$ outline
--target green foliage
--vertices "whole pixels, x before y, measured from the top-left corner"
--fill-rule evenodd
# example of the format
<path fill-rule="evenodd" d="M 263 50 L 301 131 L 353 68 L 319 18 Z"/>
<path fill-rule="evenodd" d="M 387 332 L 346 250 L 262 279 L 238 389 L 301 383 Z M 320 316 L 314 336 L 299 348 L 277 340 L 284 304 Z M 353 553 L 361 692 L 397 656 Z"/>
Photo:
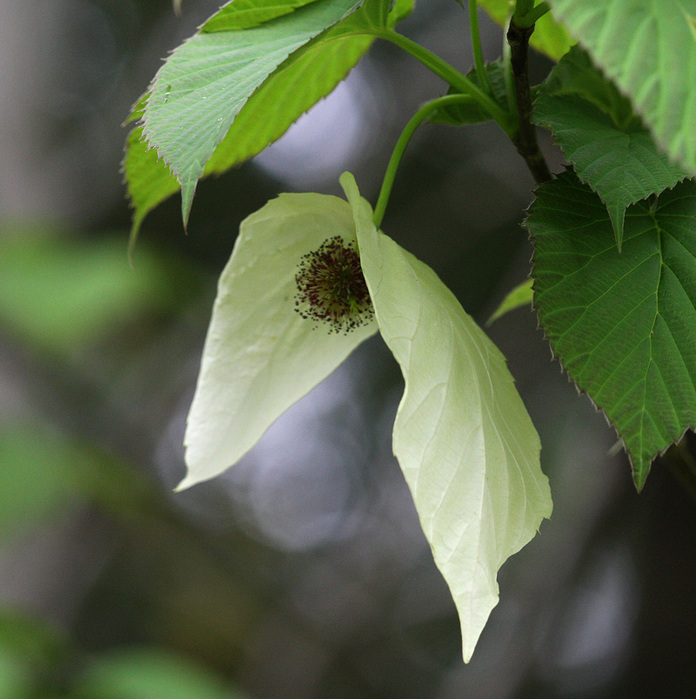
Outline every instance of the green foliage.
<path fill-rule="evenodd" d="M 67 641 L 57 633 L 31 618 L 15 611 L 6 610 L 0 607 L 0 695 L 5 699 L 33 699 L 38 696 L 34 691 L 38 676 L 47 668 L 65 660 L 67 655 Z"/>
<path fill-rule="evenodd" d="M 389 25 L 393 26 L 400 21 L 404 19 L 413 11 L 416 0 L 394 0 L 392 7 L 389 13 Z"/>
<path fill-rule="evenodd" d="M 317 1 L 315 0 L 231 0 L 201 26 L 202 32 L 231 31 L 247 29 L 257 26 L 274 19 L 288 14 L 299 8 Z"/>
<path fill-rule="evenodd" d="M 205 79 L 197 73 L 197 56 L 189 57 L 188 49 L 182 61 L 174 55 L 170 58 L 183 84 L 181 98 L 196 107 L 196 113 L 191 115 L 192 122 L 202 116 L 215 134 L 204 143 L 193 124 L 189 133 L 197 144 L 195 154 L 190 151 L 189 141 L 177 141 L 179 105 L 168 105 L 172 89 L 168 81 L 164 87 L 167 104 L 163 138 L 173 138 L 176 151 L 185 167 L 196 174 L 183 189 L 182 211 L 187 220 L 197 179 L 201 176 L 223 172 L 257 154 L 281 136 L 296 119 L 333 90 L 366 52 L 375 37 L 365 35 L 365 28 L 373 26 L 375 11 L 386 4 L 381 0 L 369 3 L 310 41 L 306 30 L 296 50 L 277 66 L 270 66 L 270 58 L 261 44 L 255 47 L 257 59 L 253 66 L 229 65 L 226 82 L 238 100 L 237 106 L 230 106 L 231 94 L 220 95 L 216 104 L 196 100 L 206 88 Z M 135 210 L 131 239 L 134 243 L 145 215 L 160 203 L 180 189 L 180 180 L 170 172 L 180 172 L 168 151 L 151 147 L 160 138 L 149 139 L 144 136 L 142 127 L 136 127 L 129 135 L 124 163 L 124 170 L 130 198 Z M 222 42 L 229 51 L 239 50 L 246 58 L 243 46 L 252 46 L 257 39 L 245 32 L 224 32 Z M 265 37 L 274 47 L 283 33 L 295 40 L 296 35 L 286 27 L 289 17 L 280 22 L 271 22 L 262 27 Z M 413 6 L 413 0 L 403 0 L 394 4 L 387 21 L 390 26 L 408 14 Z M 241 82 L 239 70 L 268 70 L 267 77 L 258 83 Z M 203 26 L 209 31 L 218 29 L 217 17 L 234 18 L 234 0 Z M 134 107 L 134 115 L 140 118 L 150 97 L 150 93 Z M 250 0 L 244 7 L 243 17 L 248 17 L 248 8 L 257 5 Z M 206 41 L 198 34 L 188 42 Z M 159 73 L 154 84 L 164 85 Z M 271 10 L 264 3 L 263 12 Z M 287 11 L 291 5 L 279 6 Z M 160 132 L 156 122 L 154 130 Z"/>
<path fill-rule="evenodd" d="M 198 180 L 202 175 L 208 160 L 229 129 L 236 116 L 249 98 L 271 73 L 292 54 L 324 30 L 340 21 L 345 14 L 356 8 L 357 0 L 332 0 L 332 2 L 315 2 L 277 20 L 243 31 L 200 32 L 173 52 L 152 83 L 143 116 L 143 135 L 165 161 L 182 186 L 182 216 L 187 220 Z"/>
<path fill-rule="evenodd" d="M 465 75 L 392 27 L 414 8 L 409 0 L 237 0 L 227 4 L 171 55 L 134 109 L 124 168 L 134 210 L 134 236 L 149 210 L 181 187 L 185 222 L 199 177 L 224 171 L 260 152 L 346 76 L 376 38 L 387 39 L 408 52 L 442 79 L 451 96 L 428 102 L 412 117 L 395 147 L 374 214 L 349 174 L 341 179 L 350 202 L 314 194 L 281 195 L 246 220 L 220 285 L 186 433 L 188 475 L 179 488 L 216 476 L 246 453 L 278 416 L 332 370 L 360 342 L 378 329 L 401 367 L 406 385 L 394 428 L 394 450 L 408 482 L 435 559 L 451 589 L 461 620 L 466 661 L 497 598 L 496 573 L 505 559 L 526 543 L 551 509 L 547 483 L 539 468 L 539 441 L 499 353 L 429 268 L 378 231 L 400 159 L 414 130 L 427 118 L 438 123 L 465 125 L 494 119 L 511 139 L 541 185 L 527 221 L 535 246 L 533 278 L 512 291 L 492 318 L 530 301 L 532 290 L 543 329 L 568 373 L 613 422 L 633 463 L 635 484 L 642 489 L 653 458 L 696 424 L 696 232 L 696 183 L 685 178 L 696 173 L 696 94 L 691 67 L 696 64 L 696 0 L 550 0 L 546 3 L 484 0 L 479 4 L 504 26 L 515 15 L 510 48 L 485 68 L 477 29 L 472 30 L 476 70 Z M 298 265 L 334 236 L 356 247 L 377 320 L 348 335 L 317 329 L 293 311 Z M 535 123 L 549 128 L 573 169 L 551 182 L 531 122 L 531 94 L 536 94 Z M 530 43 L 558 62 L 542 87 L 530 87 L 525 51 L 528 31 L 539 14 Z"/>
<path fill-rule="evenodd" d="M 226 136 L 210 158 L 205 173 L 222 172 L 252 157 L 283 135 L 289 126 L 300 116 L 333 90 L 361 58 L 372 43 L 373 38 L 350 30 L 350 17 L 298 51 L 270 77 L 250 98 L 235 120 Z"/>
<path fill-rule="evenodd" d="M 70 500 L 75 500 L 79 490 L 77 471 L 84 456 L 81 450 L 73 444 L 46 434 L 36 429 L 10 429 L 6 426 L 0 436 L 0 503 L 0 536 L 7 534 L 66 507 Z M 46 464 L 52 464 L 48 470 Z"/>
<path fill-rule="evenodd" d="M 610 220 L 600 199 L 571 173 L 541 187 L 526 225 L 533 234 L 536 251 L 533 270 L 535 299 L 541 322 L 554 350 L 573 380 L 606 414 L 619 433 L 632 460 L 636 487 L 643 488 L 652 459 L 696 424 L 696 355 L 693 332 L 696 327 L 696 183 L 688 180 L 654 199 L 631 206 L 628 211 L 622 253 L 615 247 Z"/>
<path fill-rule="evenodd" d="M 550 128 L 568 160 L 572 163 L 579 177 L 597 193 L 607 207 L 619 249 L 622 242 L 625 210 L 628 206 L 671 187 L 686 176 L 680 167 L 672 164 L 656 146 L 649 132 L 632 112 L 631 104 L 611 83 L 607 82 L 592 64 L 586 52 L 575 46 L 555 67 L 541 89 L 535 104 L 536 122 Z"/>
<path fill-rule="evenodd" d="M 591 55 L 594 62 L 616 85 L 620 91 L 629 97 L 637 113 L 641 115 L 659 145 L 673 161 L 679 163 L 692 175 L 696 175 L 696 91 L 694 85 L 693 67 L 696 63 L 696 0 L 665 0 L 661 3 L 650 0 L 603 0 L 599 2 L 584 0 L 548 0 L 554 14 Z"/>
<path fill-rule="evenodd" d="M 223 680 L 210 670 L 170 651 L 148 646 L 108 652 L 81 658 L 77 664 L 78 652 L 66 639 L 45 624 L 28 616 L 0 608 L 0 695 L 5 699 L 132 699 L 241 699 L 248 695 Z"/>
<path fill-rule="evenodd" d="M 434 123 L 439 123 L 457 126 L 490 121 L 491 115 L 473 97 L 466 102 L 439 109 L 429 120 Z M 509 109 L 506 77 L 505 73 L 506 68 L 502 59 L 485 65 L 485 69 L 492 92 L 492 96 L 503 109 Z M 480 87 L 476 71 L 472 69 L 466 77 Z M 447 94 L 462 94 L 452 87 Z"/>
<path fill-rule="evenodd" d="M 92 661 L 75 686 L 75 698 L 91 699 L 183 699 L 243 699 L 246 695 L 224 683 L 212 673 L 186 659 L 157 648 L 141 648 L 101 655 Z"/>
<path fill-rule="evenodd" d="M 141 125 L 133 128 L 128 136 L 123 164 L 123 170 L 125 174 L 128 193 L 133 209 L 133 220 L 130 245 L 132 253 L 140 228 L 145 217 L 155 207 L 180 189 L 178 181 L 171 173 L 164 162 L 157 153 L 156 149 L 150 147 L 143 137 Z"/>
<path fill-rule="evenodd" d="M 533 297 L 533 279 L 529 278 L 512 289 L 506 296 L 488 320 L 486 325 L 490 325 L 505 314 L 520 307 L 531 305 Z"/>
<path fill-rule="evenodd" d="M 115 326 L 132 316 L 133 311 L 155 302 L 166 308 L 175 297 L 168 272 L 143 250 L 135 267 L 130 270 L 124 256 L 121 242 L 115 238 L 103 238 L 98 242 L 71 241 L 53 231 L 43 230 L 2 230 L 0 237 L 0 319 L 18 335 L 31 341 L 43 349 L 55 352 L 70 352 L 89 340 L 93 340 L 113 330 Z"/>

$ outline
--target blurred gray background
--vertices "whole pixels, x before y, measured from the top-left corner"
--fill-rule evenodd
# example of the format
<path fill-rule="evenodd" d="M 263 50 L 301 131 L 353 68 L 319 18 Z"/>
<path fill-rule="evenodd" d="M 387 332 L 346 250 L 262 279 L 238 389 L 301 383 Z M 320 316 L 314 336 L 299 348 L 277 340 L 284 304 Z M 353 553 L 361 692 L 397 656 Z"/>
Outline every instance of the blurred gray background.
<path fill-rule="evenodd" d="M 661 462 L 655 465 L 643 494 L 637 496 L 613 430 L 561 373 L 530 309 L 519 309 L 495 323 L 489 332 L 505 355 L 543 442 L 542 463 L 551 483 L 555 510 L 534 541 L 502 567 L 501 596 L 469 666 L 462 663 L 455 608 L 419 528 L 410 496 L 391 452 L 390 432 L 403 385 L 398 368 L 378 337 L 363 344 L 335 373 L 283 416 L 239 465 L 222 476 L 178 495 L 171 492 L 184 473 L 182 436 L 218 275 L 230 254 L 239 222 L 280 191 L 339 192 L 338 175 L 350 168 L 364 195 L 374 203 L 389 156 L 401 130 L 419 104 L 446 91 L 442 83 L 397 48 L 378 43 L 339 88 L 254 161 L 199 186 L 187 235 L 182 230 L 176 196 L 146 218 L 131 269 L 126 255 L 130 215 L 120 170 L 128 109 L 145 89 L 165 56 L 218 7 L 216 1 L 186 0 L 179 18 L 167 0 L 0 0 L 0 607 L 0 698 L 79 697 L 133 699 L 192 697 L 324 698 L 696 697 L 694 589 L 695 503 Z M 532 198 L 533 181 L 513 148 L 494 125 L 459 128 L 429 125 L 419 129 L 402 162 L 383 229 L 434 269 L 482 324 L 510 288 L 529 275 L 532 247 L 519 222 Z M 400 29 L 466 72 L 472 64 L 466 13 L 453 0 L 423 0 Z M 484 50 L 490 60 L 500 55 L 503 33 L 481 15 Z M 551 65 L 533 54 L 532 75 L 540 82 Z M 563 166 L 551 142 L 541 141 L 555 172 Z"/>

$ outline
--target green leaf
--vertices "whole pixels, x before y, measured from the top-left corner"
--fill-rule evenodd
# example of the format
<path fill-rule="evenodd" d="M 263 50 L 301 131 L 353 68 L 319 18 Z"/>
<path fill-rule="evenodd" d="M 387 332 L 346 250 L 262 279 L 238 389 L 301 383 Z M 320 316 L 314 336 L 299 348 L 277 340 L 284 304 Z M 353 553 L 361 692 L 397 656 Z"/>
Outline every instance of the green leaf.
<path fill-rule="evenodd" d="M 229 685 L 207 669 L 165 650 L 145 647 L 102 654 L 93 660 L 76 683 L 77 696 L 101 699 L 240 699 L 247 696 Z"/>
<path fill-rule="evenodd" d="M 562 24 L 553 19 L 550 13 L 547 13 L 535 23 L 535 30 L 530 39 L 530 45 L 535 49 L 545 54 L 555 61 L 559 60 L 575 42 L 570 36 Z M 512 4 L 510 0 L 478 0 L 478 4 L 492 17 L 495 22 L 504 27 L 512 13 Z"/>
<path fill-rule="evenodd" d="M 208 32 L 241 30 L 254 27 L 279 17 L 289 14 L 299 8 L 318 0 L 230 0 L 214 15 L 201 26 L 201 31 Z"/>
<path fill-rule="evenodd" d="M 144 109 L 143 134 L 149 144 L 155 147 L 181 185 L 183 218 L 187 220 L 196 186 L 212 153 L 228 131 L 236 116 L 253 93 L 289 56 L 327 28 L 337 23 L 359 4 L 358 0 L 333 0 L 312 3 L 289 14 L 250 29 L 231 32 L 198 33 L 174 51 L 155 77 Z"/>
<path fill-rule="evenodd" d="M 440 109 L 431 116 L 429 120 L 433 123 L 439 123 L 457 126 L 490 121 L 492 118 L 488 111 L 484 110 L 477 101 L 472 98 L 470 102 L 448 106 Z M 509 109 L 504 65 L 502 59 L 485 65 L 485 69 L 488 76 L 494 99 L 505 110 Z M 476 70 L 472 69 L 466 77 L 480 87 Z M 453 88 L 449 88 L 448 94 L 462 94 Z"/>
<path fill-rule="evenodd" d="M 687 428 L 696 426 L 696 184 L 690 179 L 663 193 L 654 203 L 640 202 L 627 210 L 623 248 L 620 254 L 614 244 L 611 224 L 602 201 L 570 171 L 557 180 L 541 186 L 526 225 L 532 233 L 536 250 L 533 269 L 535 300 L 540 320 L 555 352 L 574 381 L 602 409 L 617 430 L 631 458 L 635 483 L 639 490 L 645 482 L 653 458 L 681 436 Z"/>
<path fill-rule="evenodd" d="M 132 520 L 134 513 L 151 512 L 159 505 L 159 491 L 138 471 L 126 464 L 39 424 L 4 425 L 0 434 L 0 537 L 15 534 L 21 528 L 63 513 L 73 504 L 88 501 L 116 517 Z"/>
<path fill-rule="evenodd" d="M 198 383 L 188 418 L 185 440 L 188 472 L 179 490 L 218 475 L 238 461 L 257 441 L 278 417 L 337 367 L 359 343 L 377 331 L 373 321 L 346 334 L 330 332 L 301 317 L 294 309 L 297 287 L 295 277 L 302 257 L 330 238 L 339 235 L 346 241 L 355 241 L 355 230 L 350 208 L 343 199 L 319 194 L 283 194 L 243 221 L 231 258 L 222 274 L 205 345 Z"/>
<path fill-rule="evenodd" d="M 101 237 L 98 241 L 72 240 L 47 230 L 13 229 L 0 227 L 0 321 L 21 339 L 50 352 L 74 353 L 75 349 L 104 336 L 154 303 L 167 308 L 173 297 L 173 288 L 163 266 L 144 252 L 133 269 L 129 270 L 122 239 Z"/>
<path fill-rule="evenodd" d="M 415 0 L 394 0 L 392 7 L 389 14 L 389 26 L 393 26 L 400 21 L 406 18 L 413 11 L 415 4 Z"/>
<path fill-rule="evenodd" d="M 522 306 L 531 306 L 533 298 L 533 292 L 532 288 L 533 282 L 533 278 L 529 278 L 513 288 L 506 296 L 488 320 L 486 326 L 490 325 L 505 314 Z"/>
<path fill-rule="evenodd" d="M 156 150 L 150 147 L 142 137 L 142 127 L 134 127 L 129 134 L 123 164 L 123 168 L 129 196 L 134 211 L 132 228 L 130 235 L 129 250 L 132 255 L 141 225 L 146 215 L 160 203 L 173 194 L 179 191 L 180 187 L 178 180 L 173 176 L 164 162 L 158 155 Z"/>
<path fill-rule="evenodd" d="M 671 164 L 666 155 L 659 151 L 649 132 L 632 112 L 630 102 L 617 91 L 592 64 L 586 52 L 575 46 L 558 64 L 540 89 L 535 105 L 535 119 L 538 124 L 549 127 L 568 160 L 572 163 L 581 180 L 590 186 L 600 197 L 607 207 L 617 243 L 621 250 L 625 212 L 628 206 L 673 186 L 687 175 L 679 166 Z"/>
<path fill-rule="evenodd" d="M 351 33 L 347 30 L 347 20 L 330 30 L 294 54 L 290 60 L 270 77 L 250 99 L 238 115 L 228 133 L 211 158 L 206 169 L 206 174 L 223 172 L 257 154 L 270 144 L 280 138 L 298 117 L 331 92 L 356 64 L 368 49 L 375 38 Z M 282 102 L 282 111 L 276 107 Z"/>
<path fill-rule="evenodd" d="M 281 136 L 295 120 L 333 90 L 361 58 L 375 39 L 359 34 L 365 20 L 362 8 L 298 50 L 270 76 L 248 100 L 237 116 L 228 132 L 216 149 L 205 167 L 204 176 L 223 172 L 256 155 Z M 179 189 L 178 181 L 170 173 L 165 163 L 141 138 L 142 131 L 134 130 L 129 136 L 124 165 L 124 170 L 129 192 L 134 208 L 134 217 L 131 241 L 135 240 L 146 214 Z M 143 99 L 138 104 L 143 107 Z"/>
<path fill-rule="evenodd" d="M 582 0 L 549 0 L 555 17 L 564 23 L 568 30 L 589 52 L 593 60 L 630 100 L 652 132 L 658 144 L 674 162 L 679 162 L 690 174 L 696 174 L 696 93 L 693 88 L 696 59 L 696 32 L 694 25 L 696 14 L 696 0 L 604 0 L 597 2 Z"/>
<path fill-rule="evenodd" d="M 32 522 L 66 507 L 70 499 L 75 499 L 77 492 L 74 463 L 81 455 L 74 446 L 56 438 L 50 438 L 36 429 L 5 429 L 0 435 L 0 535 L 5 536 Z"/>
<path fill-rule="evenodd" d="M 381 335 L 401 366 L 406 388 L 397 413 L 393 437 L 394 452 L 409 484 L 424 532 L 432 548 L 434 559 L 450 588 L 460 617 L 464 660 L 468 662 L 488 616 L 498 600 L 497 571 L 506 559 L 533 538 L 542 519 L 551 515 L 551 502 L 548 483 L 539 466 L 540 441 L 515 387 L 502 355 L 431 269 L 375 229 L 369 204 L 361 198 L 351 174 L 345 173 L 340 180 L 353 207 L 364 274 L 371 294 Z"/>
<path fill-rule="evenodd" d="M 44 622 L 40 621 L 7 606 L 0 608 L 0 695 L 5 699 L 29 699 L 37 696 L 37 679 L 58 670 L 60 664 L 65 663 L 68 659 L 67 645 L 66 640 Z"/>

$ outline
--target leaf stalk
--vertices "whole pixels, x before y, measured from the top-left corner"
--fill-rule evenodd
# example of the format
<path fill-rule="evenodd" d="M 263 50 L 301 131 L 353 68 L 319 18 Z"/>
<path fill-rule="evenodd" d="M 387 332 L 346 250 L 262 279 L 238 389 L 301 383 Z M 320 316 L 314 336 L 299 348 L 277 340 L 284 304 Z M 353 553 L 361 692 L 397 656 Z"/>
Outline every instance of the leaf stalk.
<path fill-rule="evenodd" d="M 372 34 L 380 38 L 387 40 L 405 50 L 458 91 L 473 98 L 499 125 L 510 138 L 514 136 L 516 129 L 515 119 L 507 112 L 489 95 L 480 87 L 441 58 L 410 39 L 390 29 L 375 29 Z"/>
<path fill-rule="evenodd" d="M 478 19 L 478 5 L 477 0 L 469 0 L 469 20 L 474 62 L 477 78 L 479 84 L 489 96 L 492 92 L 485 66 L 480 35 Z"/>
<path fill-rule="evenodd" d="M 437 110 L 446 106 L 471 101 L 467 95 L 453 94 L 438 98 L 427 103 L 418 110 L 409 121 L 403 130 L 397 142 L 387 167 L 378 199 L 374 212 L 373 220 L 376 227 L 380 228 L 392 189 L 396 173 L 407 146 L 413 134 L 421 123 Z"/>

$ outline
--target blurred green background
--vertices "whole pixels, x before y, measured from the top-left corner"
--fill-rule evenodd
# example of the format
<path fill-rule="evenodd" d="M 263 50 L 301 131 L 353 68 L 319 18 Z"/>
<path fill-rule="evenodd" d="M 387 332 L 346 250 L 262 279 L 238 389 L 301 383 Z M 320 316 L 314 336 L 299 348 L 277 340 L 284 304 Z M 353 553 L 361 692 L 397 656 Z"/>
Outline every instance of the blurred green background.
<path fill-rule="evenodd" d="M 349 168 L 373 203 L 394 141 L 417 105 L 445 90 L 438 80 L 393 47 L 378 44 L 338 90 L 303 118 L 280 142 L 249 164 L 199 186 L 187 235 L 182 230 L 176 197 L 146 218 L 131 267 L 126 256 L 130 215 L 119 170 L 126 130 L 120 126 L 166 55 L 218 7 L 216 2 L 187 0 L 178 18 L 167 0 L 0 0 L 0 508 L 0 699 L 353 698 L 696 697 L 693 588 L 696 508 L 671 474 L 658 462 L 641 496 L 633 491 L 627 461 L 614 453 L 615 434 L 559 371 L 530 311 L 518 309 L 489 330 L 505 354 L 541 436 L 543 465 L 551 480 L 556 511 L 539 536 L 500 571 L 501 597 L 469 666 L 461 662 L 457 619 L 448 591 L 435 567 L 390 447 L 390 430 L 402 388 L 399 370 L 378 337 L 362 345 L 339 370 L 279 420 L 251 453 L 229 473 L 180 494 L 171 491 L 184 474 L 182 436 L 216 284 L 242 219 L 280 191 L 339 192 L 338 175 Z M 494 126 L 484 125 L 465 130 L 434 125 L 420 129 L 404 160 L 384 224 L 385 231 L 437 270 L 470 312 L 483 322 L 510 287 L 527 277 L 532 249 L 519 224 L 534 185 L 521 160 Z M 427 0 L 402 29 L 464 71 L 471 63 L 465 12 L 452 0 Z M 495 59 L 503 42 L 500 30 L 482 17 L 485 53 Z M 532 67 L 539 81 L 550 66 L 535 55 Z M 556 172 L 561 162 L 551 143 L 542 143 Z"/>

